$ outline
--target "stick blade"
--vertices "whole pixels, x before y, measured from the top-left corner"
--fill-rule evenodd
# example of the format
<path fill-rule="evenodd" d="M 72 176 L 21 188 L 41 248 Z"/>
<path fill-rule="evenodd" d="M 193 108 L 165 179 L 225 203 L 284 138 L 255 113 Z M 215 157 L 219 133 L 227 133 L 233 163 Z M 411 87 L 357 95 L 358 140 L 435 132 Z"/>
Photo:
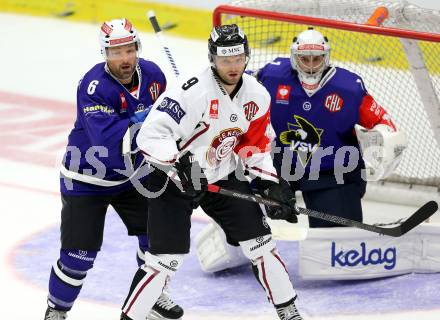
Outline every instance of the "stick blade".
<path fill-rule="evenodd" d="M 402 224 L 400 227 L 401 232 L 400 233 L 401 236 L 414 228 L 421 223 L 426 220 L 430 217 L 435 213 L 436 213 L 438 209 L 438 204 L 434 201 L 430 201 L 426 203 L 404 222 Z"/>

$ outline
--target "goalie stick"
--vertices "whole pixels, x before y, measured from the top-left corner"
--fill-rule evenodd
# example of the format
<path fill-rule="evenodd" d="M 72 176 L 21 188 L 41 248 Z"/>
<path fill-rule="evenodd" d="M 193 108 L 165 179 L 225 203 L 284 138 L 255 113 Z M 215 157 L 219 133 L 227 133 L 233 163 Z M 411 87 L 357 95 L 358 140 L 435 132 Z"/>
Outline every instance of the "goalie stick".
<path fill-rule="evenodd" d="M 165 44 L 165 42 L 162 36 L 162 31 L 160 26 L 155 15 L 154 11 L 150 10 L 149 12 L 148 10 L 147 16 L 154 30 L 156 35 L 164 50 L 166 56 L 169 62 L 176 77 L 178 78 L 180 74 L 174 59 L 169 48 Z"/>
<path fill-rule="evenodd" d="M 350 227 L 354 227 L 380 234 L 395 237 L 399 237 L 411 230 L 434 214 L 438 209 L 438 204 L 434 201 L 428 201 L 407 219 L 402 223 L 394 227 L 387 228 L 374 225 L 367 224 L 357 221 L 305 208 L 297 207 L 296 208 L 299 213 L 323 220 L 329 221 Z M 237 198 L 270 206 L 281 206 L 281 203 L 276 201 L 251 194 L 244 193 L 233 190 L 225 189 L 215 185 L 210 184 L 206 187 L 209 192 L 218 193 L 230 197 Z"/>

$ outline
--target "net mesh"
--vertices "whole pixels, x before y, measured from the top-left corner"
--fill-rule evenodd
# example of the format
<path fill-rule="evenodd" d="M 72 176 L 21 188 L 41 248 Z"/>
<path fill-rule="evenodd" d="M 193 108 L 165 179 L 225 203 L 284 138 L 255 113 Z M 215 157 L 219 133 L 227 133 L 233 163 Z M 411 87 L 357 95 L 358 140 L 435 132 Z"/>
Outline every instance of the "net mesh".
<path fill-rule="evenodd" d="M 346 68 L 362 76 L 369 92 L 373 95 L 378 103 L 385 107 L 392 116 L 398 128 L 407 134 L 409 142 L 401 163 L 393 175 L 386 180 L 396 182 L 440 187 L 440 145 L 437 140 L 418 86 L 409 64 L 402 41 L 396 37 L 335 29 L 330 27 L 314 27 L 328 37 L 331 45 L 331 61 L 333 65 Z M 383 25 L 395 28 L 423 32 L 440 33 L 440 12 L 421 8 L 400 2 L 378 1 L 355 1 L 339 0 L 335 1 L 309 0 L 286 1 L 282 0 L 237 0 L 230 2 L 232 6 L 287 13 L 358 23 L 365 23 L 377 7 L 384 6 L 389 9 L 389 17 Z M 223 14 L 221 23 L 237 23 L 247 35 L 252 49 L 251 58 L 248 68 L 255 71 L 279 56 L 288 57 L 293 36 L 306 29 L 308 25 L 252 17 L 244 15 Z M 436 98 L 432 106 L 440 116 L 440 107 L 438 103 L 440 95 L 440 43 L 431 41 L 417 41 L 419 52 L 423 58 L 427 76 L 427 82 L 431 81 Z M 433 123 L 439 128 L 440 123 Z"/>

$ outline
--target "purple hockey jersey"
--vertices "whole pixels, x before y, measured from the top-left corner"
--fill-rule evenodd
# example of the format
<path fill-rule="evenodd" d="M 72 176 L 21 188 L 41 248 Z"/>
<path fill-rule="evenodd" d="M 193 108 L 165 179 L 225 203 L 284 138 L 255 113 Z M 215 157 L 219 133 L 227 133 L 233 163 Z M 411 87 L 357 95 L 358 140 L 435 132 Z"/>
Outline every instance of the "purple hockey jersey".
<path fill-rule="evenodd" d="M 133 96 L 126 88 L 109 73 L 104 62 L 96 65 L 89 71 L 85 75 L 78 85 L 77 94 L 77 117 L 73 128 L 70 133 L 61 171 L 61 193 L 69 195 L 109 194 L 121 191 L 132 187 L 129 177 L 134 175 L 139 176 L 139 170 L 146 170 L 145 166 L 139 169 L 144 160 L 143 155 L 137 152 L 136 137 L 138 129 L 150 110 L 154 102 L 165 89 L 166 85 L 166 79 L 163 73 L 157 65 L 150 61 L 140 59 L 136 69 L 139 79 L 137 97 Z"/>
<path fill-rule="evenodd" d="M 326 72 L 320 84 L 321 88 L 310 97 L 306 93 L 301 86 L 296 71 L 292 69 L 289 58 L 278 58 L 273 62 L 269 63 L 258 72 L 258 79 L 270 93 L 272 101 L 271 112 L 271 122 L 276 133 L 276 145 L 284 150 L 279 154 L 275 154 L 275 162 L 279 169 L 283 152 L 289 149 L 291 160 L 291 173 L 294 174 L 298 160 L 305 172 L 328 171 L 348 164 L 349 150 L 357 152 L 359 158 L 356 162 L 356 168 L 363 163 L 358 151 L 359 147 L 354 132 L 354 125 L 358 123 L 362 104 L 368 94 L 361 78 L 356 74 L 342 68 L 332 67 Z"/>

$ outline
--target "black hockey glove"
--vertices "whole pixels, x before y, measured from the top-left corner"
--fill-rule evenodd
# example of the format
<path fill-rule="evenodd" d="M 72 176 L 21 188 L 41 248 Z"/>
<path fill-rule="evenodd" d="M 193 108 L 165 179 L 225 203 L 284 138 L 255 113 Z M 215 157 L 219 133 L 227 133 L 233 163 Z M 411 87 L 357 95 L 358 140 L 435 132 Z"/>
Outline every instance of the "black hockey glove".
<path fill-rule="evenodd" d="M 204 174 L 203 170 L 198 163 L 194 158 L 193 154 L 189 151 L 182 155 L 179 159 L 174 165 L 177 171 L 177 174 L 181 182 L 183 193 L 188 196 L 193 198 L 198 197 L 205 191 L 206 191 L 208 182 Z"/>
<path fill-rule="evenodd" d="M 282 206 L 266 206 L 266 210 L 268 217 L 272 219 L 285 220 L 291 223 L 298 223 L 297 215 L 300 213 L 295 209 L 296 201 L 295 195 L 287 181 L 280 179 L 279 183 L 274 182 L 266 180 L 257 180 L 256 185 L 260 192 L 263 197 L 270 199 L 275 200 L 283 204 Z"/>

